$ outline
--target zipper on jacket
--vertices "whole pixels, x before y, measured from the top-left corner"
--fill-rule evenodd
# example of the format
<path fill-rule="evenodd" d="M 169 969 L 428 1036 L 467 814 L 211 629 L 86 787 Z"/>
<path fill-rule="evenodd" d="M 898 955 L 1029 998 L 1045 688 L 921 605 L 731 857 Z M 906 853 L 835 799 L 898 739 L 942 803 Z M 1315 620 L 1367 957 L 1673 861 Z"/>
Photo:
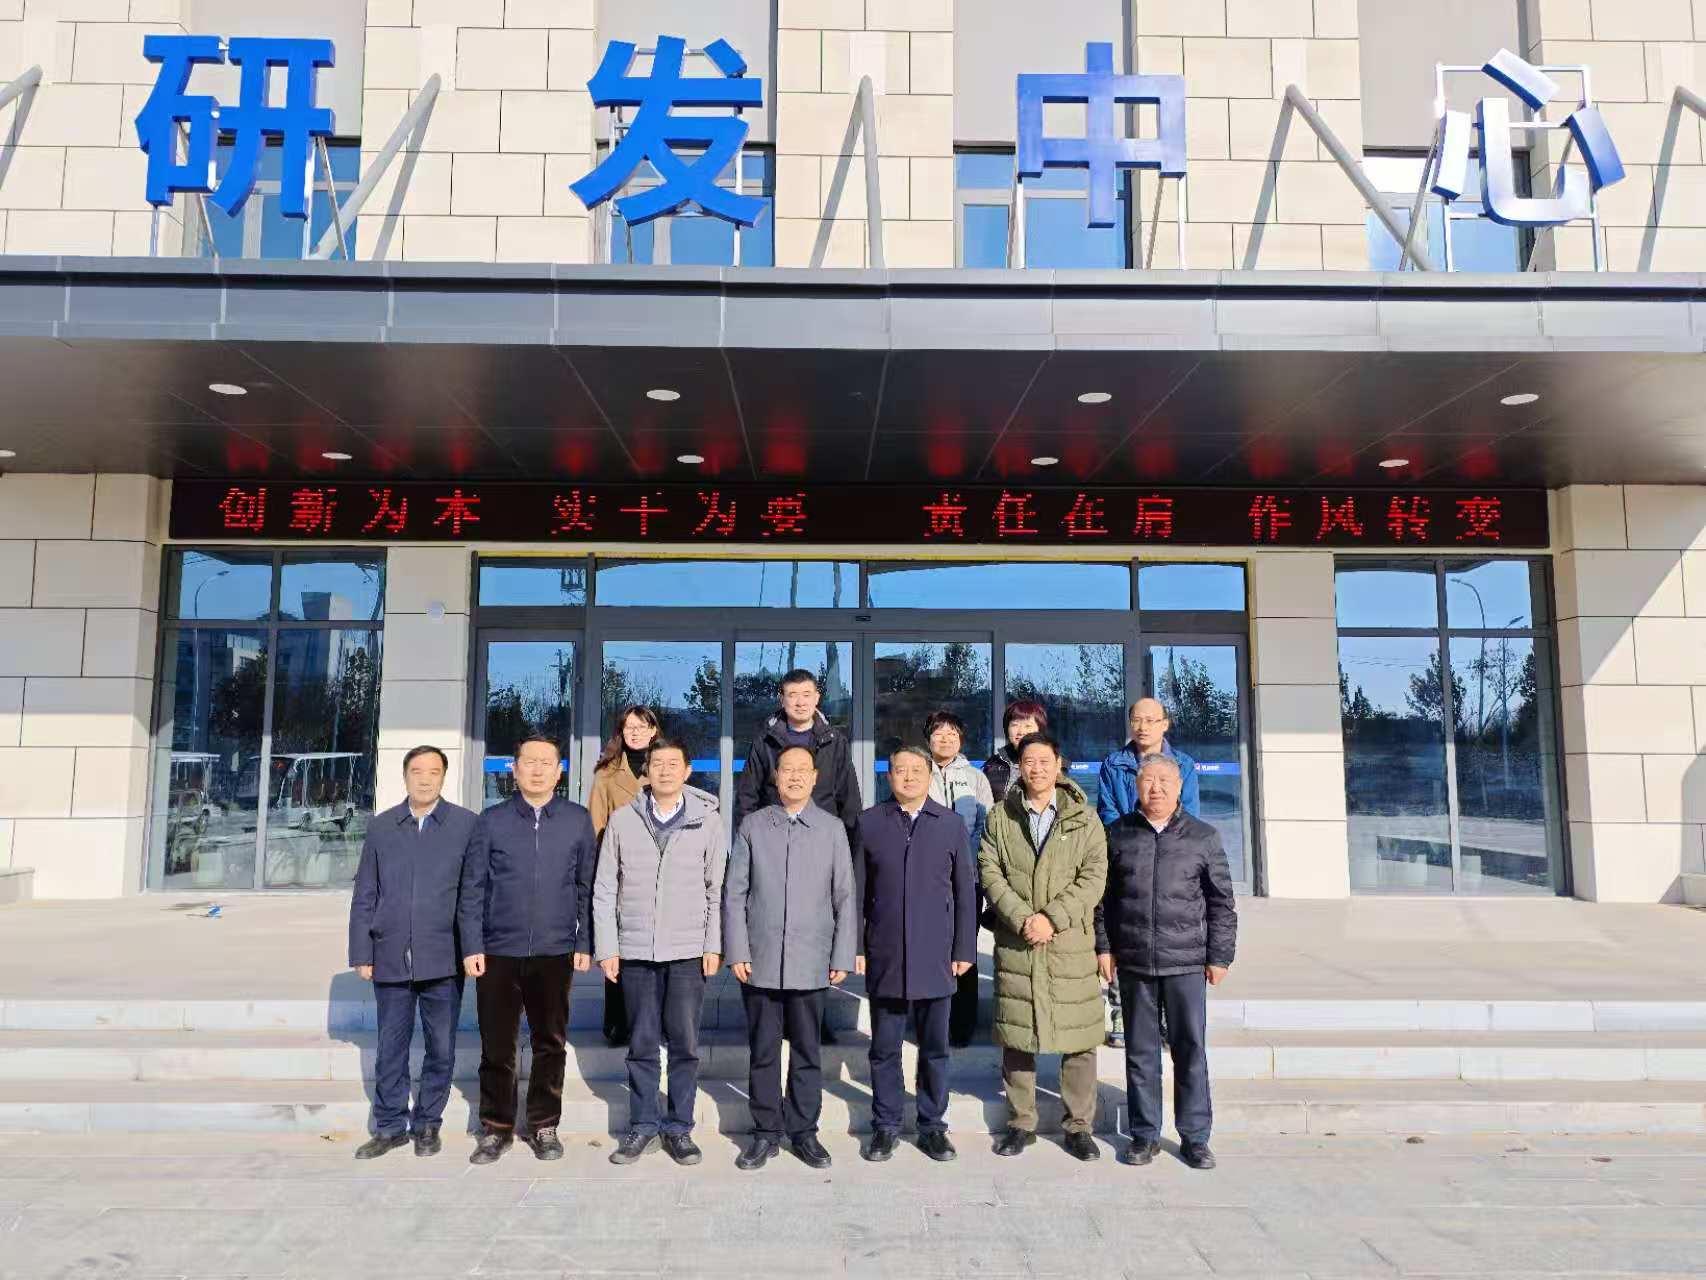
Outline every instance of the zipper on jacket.
<path fill-rule="evenodd" d="M 539 866 L 541 858 L 540 839 L 540 829 L 542 808 L 534 807 L 530 805 L 533 809 L 535 852 L 532 870 L 533 889 L 529 912 L 529 933 L 527 955 L 532 956 L 537 918 L 539 898 Z"/>
<path fill-rule="evenodd" d="M 788 919 L 789 885 L 793 847 L 794 830 L 797 825 L 796 821 L 785 814 L 783 819 L 787 833 L 787 839 L 785 843 L 783 899 L 782 935 L 779 957 L 778 986 L 786 989 L 786 956 L 788 936 Z"/>
<path fill-rule="evenodd" d="M 1152 858 L 1150 903 L 1152 915 L 1149 936 L 1149 970 L 1154 973 L 1158 957 L 1157 940 L 1159 925 L 1159 865 L 1161 849 L 1161 841 L 1165 833 L 1164 831 L 1154 832 L 1154 850 Z"/>

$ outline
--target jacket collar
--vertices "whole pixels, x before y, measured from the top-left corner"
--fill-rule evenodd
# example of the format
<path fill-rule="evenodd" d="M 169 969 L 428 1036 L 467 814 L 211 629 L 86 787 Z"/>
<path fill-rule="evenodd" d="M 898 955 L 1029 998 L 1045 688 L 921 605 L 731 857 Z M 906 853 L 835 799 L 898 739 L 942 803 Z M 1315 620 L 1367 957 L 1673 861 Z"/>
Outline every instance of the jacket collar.
<path fill-rule="evenodd" d="M 1142 757 L 1135 740 L 1130 740 L 1113 756 L 1113 763 L 1134 770 Z M 1171 745 L 1170 738 L 1164 737 L 1160 750 L 1155 753 L 1171 758 L 1176 758 L 1176 754 Z"/>
<path fill-rule="evenodd" d="M 814 828 L 820 820 L 830 816 L 812 800 L 808 800 L 803 810 L 793 820 L 797 821 L 808 828 Z M 769 807 L 773 815 L 772 821 L 774 825 L 784 828 L 790 823 L 790 817 L 783 805 L 779 803 Z"/>
<path fill-rule="evenodd" d="M 518 789 L 511 796 L 509 803 L 518 816 L 531 819 L 533 812 L 533 807 Z M 554 793 L 540 811 L 542 819 L 547 820 L 554 818 L 560 811 L 563 801 Z"/>
<path fill-rule="evenodd" d="M 766 722 L 766 734 L 776 746 L 786 745 L 781 735 L 789 726 L 785 715 L 779 708 Z M 811 732 L 815 743 L 821 745 L 833 737 L 834 731 L 821 710 L 815 711 Z"/>
<path fill-rule="evenodd" d="M 447 803 L 441 795 L 426 818 L 427 823 L 435 825 L 441 824 L 444 819 L 444 810 Z M 414 824 L 419 825 L 408 801 L 406 800 L 399 806 L 400 810 L 397 820 L 397 825 Z"/>
<path fill-rule="evenodd" d="M 951 812 L 933 798 L 927 795 L 919 811 L 919 818 L 928 817 L 934 818 Z M 898 816 L 903 815 L 904 811 L 898 800 L 892 798 L 882 802 L 882 806 L 890 810 L 893 815 Z"/>
<path fill-rule="evenodd" d="M 720 806 L 717 798 L 704 790 L 689 785 L 684 787 L 681 794 L 682 802 L 687 808 L 682 821 L 688 823 L 696 822 L 717 811 Z M 650 823 L 651 819 L 651 793 L 649 787 L 643 787 L 637 796 L 629 802 L 627 807 L 632 808 Z"/>

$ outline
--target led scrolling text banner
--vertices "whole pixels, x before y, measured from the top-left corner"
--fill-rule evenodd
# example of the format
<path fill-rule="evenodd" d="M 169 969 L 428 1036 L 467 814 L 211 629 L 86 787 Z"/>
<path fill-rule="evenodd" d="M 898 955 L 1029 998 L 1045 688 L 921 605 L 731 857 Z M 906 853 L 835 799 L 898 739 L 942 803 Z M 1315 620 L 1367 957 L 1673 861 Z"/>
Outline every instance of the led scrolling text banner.
<path fill-rule="evenodd" d="M 803 542 L 931 545 L 1308 546 L 1464 549 L 1541 549 L 1549 545 L 1546 494 L 1540 491 L 1262 489 L 1258 490 L 1120 487 L 847 486 L 452 483 L 274 483 L 180 480 L 173 485 L 171 535 L 191 540 L 628 542 L 690 544 Z"/>

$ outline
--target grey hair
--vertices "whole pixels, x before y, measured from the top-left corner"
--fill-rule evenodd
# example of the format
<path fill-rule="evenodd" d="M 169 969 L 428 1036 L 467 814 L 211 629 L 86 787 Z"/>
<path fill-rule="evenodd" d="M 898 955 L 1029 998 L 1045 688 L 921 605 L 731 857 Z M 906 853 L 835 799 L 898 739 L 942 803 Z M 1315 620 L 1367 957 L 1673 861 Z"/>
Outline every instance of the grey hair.
<path fill-rule="evenodd" d="M 1139 777 L 1146 770 L 1154 766 L 1161 766 L 1169 769 L 1182 779 L 1182 770 L 1176 758 L 1159 753 L 1151 753 L 1143 756 L 1139 762 L 1138 769 Z"/>
<path fill-rule="evenodd" d="M 902 744 L 888 754 L 891 765 L 896 758 L 903 755 L 911 755 L 920 758 L 929 767 L 933 767 L 933 760 L 929 753 L 922 747 L 912 744 Z"/>

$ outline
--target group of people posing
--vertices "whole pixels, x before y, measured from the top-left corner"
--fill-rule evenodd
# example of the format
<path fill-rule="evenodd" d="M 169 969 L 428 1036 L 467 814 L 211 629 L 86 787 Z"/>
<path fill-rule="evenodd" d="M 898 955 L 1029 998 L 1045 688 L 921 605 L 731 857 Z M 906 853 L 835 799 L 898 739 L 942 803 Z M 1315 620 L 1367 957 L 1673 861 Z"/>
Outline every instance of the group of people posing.
<path fill-rule="evenodd" d="M 1120 1159 L 1146 1165 L 1159 1152 L 1163 1042 L 1172 1054 L 1181 1160 L 1211 1169 L 1205 988 L 1223 980 L 1234 956 L 1237 923 L 1231 877 L 1218 833 L 1199 818 L 1194 762 L 1167 742 L 1168 715 L 1153 698 L 1131 706 L 1129 742 L 1101 765 L 1096 812 L 1074 782 L 1040 703 L 1014 702 L 1002 717 L 1007 742 L 978 771 L 964 756 L 966 726 L 947 710 L 929 716 L 921 745 L 902 744 L 888 756 L 889 801 L 863 807 L 846 737 L 822 716 L 817 678 L 799 669 L 782 677 L 779 705 L 749 749 L 736 791 L 732 849 L 715 796 L 688 785 L 690 756 L 648 707 L 626 707 L 596 769 L 587 808 L 556 795 L 562 756 L 553 739 L 528 736 L 515 749 L 515 793 L 477 815 L 442 798 L 447 759 L 436 746 L 415 747 L 403 761 L 408 800 L 372 820 L 358 869 L 350 919 L 350 964 L 375 987 L 379 1027 L 372 1137 L 356 1154 L 367 1160 L 412 1142 L 417 1156 L 438 1153 L 464 981 L 474 977 L 482 1052 L 476 1165 L 498 1161 L 518 1136 L 517 1039 L 525 1012 L 532 1048 L 524 1133 L 538 1159 L 558 1159 L 570 983 L 596 964 L 609 984 L 605 1033 L 628 1044 L 629 1130 L 608 1158 L 626 1165 L 659 1148 L 683 1166 L 703 1159 L 692 1137 L 706 982 L 726 965 L 739 983 L 747 1026 L 752 1137 L 735 1164 L 757 1170 L 787 1147 L 813 1169 L 832 1163 L 818 1136 L 827 992 L 860 974 L 869 1004 L 872 1134 L 861 1154 L 873 1162 L 893 1157 L 903 1122 L 902 1043 L 910 1023 L 918 1049 L 915 1087 L 918 1149 L 937 1162 L 956 1158 L 947 1127 L 949 1060 L 977 1031 L 979 927 L 994 934 L 994 1024 L 1011 1118 L 994 1151 L 1016 1157 L 1037 1140 L 1037 1055 L 1059 1053 L 1066 1151 L 1096 1160 L 1097 1051 L 1106 1036 L 1123 1038 L 1131 1138 Z M 418 1017 L 425 1046 L 421 1077 L 410 1108 L 409 1050 Z M 1105 1029 L 1103 984 L 1120 1029 Z"/>

